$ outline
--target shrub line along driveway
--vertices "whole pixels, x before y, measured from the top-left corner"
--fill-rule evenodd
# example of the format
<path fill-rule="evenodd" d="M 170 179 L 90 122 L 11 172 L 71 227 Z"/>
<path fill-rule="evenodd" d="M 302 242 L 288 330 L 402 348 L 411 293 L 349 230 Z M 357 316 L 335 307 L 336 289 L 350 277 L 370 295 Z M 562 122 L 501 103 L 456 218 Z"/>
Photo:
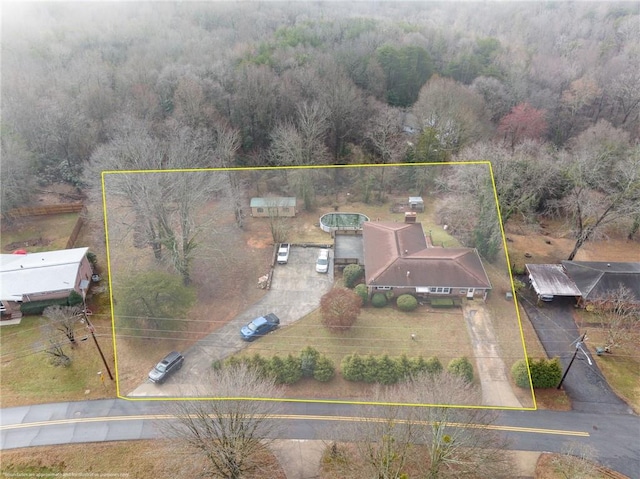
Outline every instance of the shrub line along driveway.
<path fill-rule="evenodd" d="M 576 349 L 575 341 L 581 337 L 573 317 L 574 300 L 570 298 L 556 298 L 551 302 L 545 303 L 539 307 L 534 303 L 535 299 L 528 296 L 519 298 L 548 356 L 552 358 L 559 357 L 564 373 Z M 573 363 L 563 383 L 563 387 L 571 399 L 573 410 L 583 412 L 633 414 L 632 409 L 612 391 L 594 360 L 590 365 L 582 352 L 578 352 L 576 359 Z"/>
<path fill-rule="evenodd" d="M 319 307 L 321 297 L 331 289 L 333 284 L 333 269 L 331 264 L 327 274 L 316 273 L 315 266 L 319 248 L 293 246 L 290 251 L 289 262 L 285 265 L 275 265 L 270 289 L 262 298 L 232 320 L 204 338 L 183 353 L 185 357 L 184 367 L 161 386 L 146 382 L 126 395 L 130 397 L 159 396 L 188 396 L 189 385 L 202 384 L 211 368 L 213 360 L 223 359 L 241 350 L 246 344 L 240 337 L 240 328 L 255 318 L 273 312 L 280 318 L 280 327 L 283 328 L 302 318 Z"/>

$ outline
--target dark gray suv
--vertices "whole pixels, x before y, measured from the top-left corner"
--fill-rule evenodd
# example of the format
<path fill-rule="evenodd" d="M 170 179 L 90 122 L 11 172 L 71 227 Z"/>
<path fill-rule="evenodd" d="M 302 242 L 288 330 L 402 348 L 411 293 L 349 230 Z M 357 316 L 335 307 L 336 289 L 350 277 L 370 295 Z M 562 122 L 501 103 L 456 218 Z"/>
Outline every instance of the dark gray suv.
<path fill-rule="evenodd" d="M 155 366 L 150 372 L 148 376 L 151 381 L 162 385 L 169 376 L 182 367 L 184 360 L 184 356 L 176 351 L 170 353 Z"/>

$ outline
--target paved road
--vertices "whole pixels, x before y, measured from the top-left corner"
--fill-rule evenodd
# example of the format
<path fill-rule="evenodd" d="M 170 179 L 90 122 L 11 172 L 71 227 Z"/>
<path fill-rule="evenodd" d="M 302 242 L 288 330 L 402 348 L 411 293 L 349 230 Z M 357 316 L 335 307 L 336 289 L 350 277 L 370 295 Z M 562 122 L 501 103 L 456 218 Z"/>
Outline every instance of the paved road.
<path fill-rule="evenodd" d="M 520 300 L 543 346 L 549 357 L 559 357 L 565 372 L 576 349 L 574 342 L 581 336 L 572 315 L 575 302 L 572 298 L 557 298 L 538 307 L 531 297 L 526 296 Z M 612 391 L 595 362 L 590 357 L 591 365 L 583 353 L 579 352 L 568 373 L 563 383 L 563 387 L 571 399 L 573 410 L 583 412 L 632 414 L 632 409 Z"/>
<path fill-rule="evenodd" d="M 156 424 L 167 411 L 167 402 L 159 400 L 133 400 L 110 399 L 25 406 L 0 410 L 0 450 L 33 446 L 104 441 L 147 439 L 159 437 Z M 545 411 L 508 411 L 498 411 L 497 425 L 503 429 L 510 440 L 512 450 L 551 452 L 564 452 L 569 444 L 578 444 L 592 447 L 599 462 L 634 479 L 640 478 L 640 418 L 631 415 Z M 360 416 L 360 410 L 355 405 L 320 403 L 285 403 L 281 404 L 281 415 L 276 419 L 284 424 L 288 439 L 315 439 L 336 440 L 340 430 L 338 426 L 350 418 Z"/>
<path fill-rule="evenodd" d="M 273 312 L 281 319 L 281 329 L 295 322 L 319 307 L 320 299 L 333 285 L 333 268 L 329 267 L 329 273 L 325 274 L 315 273 L 315 264 L 320 248 L 311 247 L 307 248 L 292 246 L 288 264 L 275 266 L 270 290 L 257 302 L 225 325 L 201 340 L 194 346 L 183 352 L 185 359 L 184 367 L 161 386 L 157 386 L 147 381 L 126 395 L 130 397 L 169 396 L 188 396 L 189 385 L 202 383 L 209 371 L 214 360 L 222 359 L 239 351 L 248 344 L 240 338 L 239 329 L 254 318 Z"/>

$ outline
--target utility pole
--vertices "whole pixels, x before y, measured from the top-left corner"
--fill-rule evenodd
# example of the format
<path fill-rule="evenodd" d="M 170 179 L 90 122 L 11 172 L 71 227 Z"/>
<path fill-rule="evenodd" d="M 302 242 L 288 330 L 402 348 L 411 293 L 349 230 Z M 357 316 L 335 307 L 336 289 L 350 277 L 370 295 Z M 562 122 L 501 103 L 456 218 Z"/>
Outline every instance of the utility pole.
<path fill-rule="evenodd" d="M 557 387 L 558 391 L 560 389 L 563 383 L 563 382 L 567 375 L 576 357 L 579 350 L 583 351 L 584 354 L 584 352 L 581 347 L 583 341 L 585 340 L 586 336 L 586 331 L 576 342 L 576 346 L 575 351 L 569 364 L 564 374 L 563 375 L 559 384 Z M 591 362 L 587 356 L 587 357 L 590 364 Z"/>
<path fill-rule="evenodd" d="M 93 326 L 89 319 L 89 315 L 87 314 L 86 299 L 86 289 L 82 288 L 83 308 L 83 318 L 91 334 L 97 348 L 110 379 L 114 380 L 113 376 L 103 353 L 96 338 Z"/>

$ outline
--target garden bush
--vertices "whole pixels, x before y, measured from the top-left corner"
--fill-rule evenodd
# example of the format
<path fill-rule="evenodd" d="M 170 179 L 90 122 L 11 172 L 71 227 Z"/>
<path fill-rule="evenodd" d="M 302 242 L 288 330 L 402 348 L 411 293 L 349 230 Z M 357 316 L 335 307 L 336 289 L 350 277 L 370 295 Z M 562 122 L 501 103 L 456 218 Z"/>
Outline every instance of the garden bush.
<path fill-rule="evenodd" d="M 357 295 L 361 297 L 363 306 L 367 304 L 368 298 L 368 289 L 366 285 L 361 283 L 361 284 L 356 285 L 355 289 L 354 290 Z"/>
<path fill-rule="evenodd" d="M 401 378 L 399 365 L 399 361 L 391 358 L 385 354 L 377 363 L 377 367 L 376 382 L 386 385 L 394 384 L 398 382 Z"/>
<path fill-rule="evenodd" d="M 520 359 L 513 364 L 511 370 L 512 377 L 516 385 L 521 388 L 530 388 L 529 376 L 525 359 Z"/>
<path fill-rule="evenodd" d="M 377 292 L 379 293 L 374 293 L 371 300 L 371 303 L 374 307 L 379 308 L 386 306 L 387 302 L 387 300 L 386 296 L 382 293 Z"/>
<path fill-rule="evenodd" d="M 448 365 L 447 370 L 450 374 L 458 376 L 463 378 L 470 384 L 473 380 L 474 375 L 473 371 L 473 367 L 469 360 L 465 356 L 460 358 L 452 359 Z"/>
<path fill-rule="evenodd" d="M 343 376 L 345 380 L 352 381 L 363 381 L 364 375 L 364 362 L 362 358 L 356 353 L 352 354 L 344 357 L 341 363 L 341 371 Z"/>
<path fill-rule="evenodd" d="M 314 379 L 321 382 L 327 382 L 332 379 L 335 375 L 335 367 L 332 361 L 327 357 L 323 355 L 317 358 L 313 375 Z"/>
<path fill-rule="evenodd" d="M 315 349 L 309 346 L 302 350 L 300 357 L 301 369 L 303 377 L 312 377 L 314 374 L 320 353 Z"/>
<path fill-rule="evenodd" d="M 360 265 L 354 264 L 350 264 L 345 267 L 343 273 L 343 277 L 344 283 L 347 288 L 354 288 L 363 277 L 364 275 L 364 268 Z"/>
<path fill-rule="evenodd" d="M 397 297 L 396 303 L 399 309 L 403 311 L 412 311 L 416 309 L 418 305 L 417 299 L 413 296 L 409 294 L 404 294 Z"/>
<path fill-rule="evenodd" d="M 533 387 L 538 389 L 557 387 L 562 377 L 562 368 L 558 358 L 554 358 L 549 360 L 543 358 L 535 361 L 529 357 L 529 366 L 531 374 L 531 379 Z"/>

